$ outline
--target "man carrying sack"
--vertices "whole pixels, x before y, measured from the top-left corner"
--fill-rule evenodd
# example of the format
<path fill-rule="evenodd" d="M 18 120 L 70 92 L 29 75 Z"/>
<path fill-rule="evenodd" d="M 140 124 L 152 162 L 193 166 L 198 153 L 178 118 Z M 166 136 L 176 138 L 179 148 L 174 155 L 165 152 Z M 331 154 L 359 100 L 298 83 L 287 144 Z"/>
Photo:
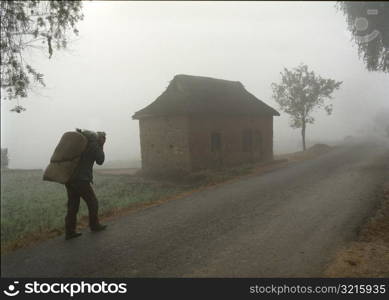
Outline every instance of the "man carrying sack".
<path fill-rule="evenodd" d="M 89 226 L 92 231 L 96 232 L 104 230 L 107 226 L 99 223 L 98 216 L 98 202 L 91 184 L 93 181 L 93 166 L 95 161 L 99 165 L 103 164 L 105 157 L 103 148 L 106 138 L 104 132 L 83 132 L 80 130 L 76 130 L 87 137 L 88 141 L 85 151 L 81 155 L 79 162 L 73 174 L 69 180 L 65 185 L 68 197 L 67 210 L 67 214 L 65 218 L 65 229 L 66 233 L 65 238 L 66 240 L 78 237 L 82 234 L 76 231 L 77 214 L 80 206 L 80 198 L 84 199 L 87 205 L 89 213 Z"/>

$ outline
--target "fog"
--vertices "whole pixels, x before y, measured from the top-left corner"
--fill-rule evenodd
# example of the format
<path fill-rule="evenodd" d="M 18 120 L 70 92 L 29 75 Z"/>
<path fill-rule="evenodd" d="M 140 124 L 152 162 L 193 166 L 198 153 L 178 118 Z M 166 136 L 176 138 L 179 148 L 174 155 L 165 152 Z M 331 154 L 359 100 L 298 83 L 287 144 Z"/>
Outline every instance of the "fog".
<path fill-rule="evenodd" d="M 317 122 L 306 129 L 308 146 L 316 142 L 336 143 L 348 135 L 359 135 L 369 126 L 375 114 L 389 105 L 388 74 L 367 71 L 352 41 L 343 14 L 336 9 L 334 2 L 305 3 L 261 2 L 132 2 L 114 1 L 110 2 L 83 2 L 84 20 L 79 23 L 80 36 L 70 38 L 69 49 L 55 53 L 49 61 L 47 53 L 29 53 L 27 57 L 31 64 L 45 75 L 46 88 L 38 87 L 30 93 L 28 98 L 19 101 L 27 110 L 20 114 L 9 111 L 16 103 L 1 101 L 1 147 L 9 148 L 10 168 L 43 168 L 47 165 L 54 148 L 64 132 L 78 128 L 107 131 L 107 139 L 105 149 L 107 161 L 140 161 L 140 153 L 138 121 L 130 119 L 133 113 L 152 102 L 163 92 L 175 74 L 185 74 L 212 77 L 242 82 L 246 89 L 267 104 L 280 111 L 281 117 L 274 117 L 274 142 L 275 154 L 300 150 L 300 130 L 289 128 L 289 116 L 281 112 L 271 96 L 271 83 L 279 81 L 283 67 L 292 68 L 303 62 L 319 75 L 343 82 L 341 88 L 334 93 L 334 110 L 331 116 L 321 113 L 314 114 Z"/>

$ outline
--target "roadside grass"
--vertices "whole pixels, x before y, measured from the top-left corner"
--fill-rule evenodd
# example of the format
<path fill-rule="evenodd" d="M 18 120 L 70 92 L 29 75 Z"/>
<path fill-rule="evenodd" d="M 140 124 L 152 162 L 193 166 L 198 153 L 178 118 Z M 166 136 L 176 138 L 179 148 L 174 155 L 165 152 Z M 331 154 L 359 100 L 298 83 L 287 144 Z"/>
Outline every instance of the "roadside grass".
<path fill-rule="evenodd" d="M 327 267 L 323 276 L 330 277 L 389 277 L 389 182 L 387 182 L 383 188 L 381 205 L 373 217 L 369 219 L 360 230 L 357 240 L 350 243 L 345 247 L 337 252 L 333 260 Z"/>
<path fill-rule="evenodd" d="M 67 200 L 66 190 L 64 185 L 42 181 L 42 170 L 1 170 L 1 254 L 30 244 L 34 242 L 55 236 L 63 233 L 64 222 Z M 183 192 L 187 187 L 144 180 L 130 175 L 123 175 L 119 176 L 95 174 L 95 183 L 94 187 L 99 203 L 99 213 L 104 216 L 113 215 L 115 211 L 133 204 L 148 203 Z M 81 227 L 86 226 L 88 213 L 85 202 L 81 200 L 80 210 L 78 215 Z"/>
<path fill-rule="evenodd" d="M 312 159 L 318 156 L 326 153 L 332 150 L 337 147 L 331 146 L 329 146 L 325 144 L 316 144 L 306 149 L 306 151 L 300 151 L 276 156 L 276 158 L 281 159 L 287 159 L 291 162 L 296 161 L 300 161 L 310 159 Z"/>

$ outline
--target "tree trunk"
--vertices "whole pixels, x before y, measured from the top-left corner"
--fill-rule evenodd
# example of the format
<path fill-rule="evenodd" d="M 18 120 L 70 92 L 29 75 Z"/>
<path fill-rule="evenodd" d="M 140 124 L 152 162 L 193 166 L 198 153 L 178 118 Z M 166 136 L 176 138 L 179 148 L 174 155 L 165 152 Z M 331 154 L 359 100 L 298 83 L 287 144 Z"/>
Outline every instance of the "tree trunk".
<path fill-rule="evenodd" d="M 305 136 L 306 125 L 304 121 L 303 123 L 301 133 L 302 137 L 302 141 L 303 151 L 307 150 L 306 149 L 306 145 Z"/>

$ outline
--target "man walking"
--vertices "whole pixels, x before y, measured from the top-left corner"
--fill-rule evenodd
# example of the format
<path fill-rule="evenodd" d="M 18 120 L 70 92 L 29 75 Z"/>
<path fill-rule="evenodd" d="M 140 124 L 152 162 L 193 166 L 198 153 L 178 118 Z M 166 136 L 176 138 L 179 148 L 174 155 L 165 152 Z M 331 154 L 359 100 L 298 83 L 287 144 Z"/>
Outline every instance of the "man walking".
<path fill-rule="evenodd" d="M 67 240 L 78 237 L 82 234 L 76 231 L 77 215 L 80 204 L 80 198 L 84 199 L 87 205 L 89 213 L 89 226 L 92 231 L 96 232 L 104 230 L 107 226 L 99 223 L 98 216 L 98 202 L 91 184 L 93 181 L 93 166 L 95 161 L 99 165 L 103 164 L 105 157 L 103 148 L 106 138 L 104 132 L 99 132 L 86 135 L 88 139 L 88 144 L 85 151 L 82 154 L 78 165 L 74 173 L 68 183 L 65 184 L 68 197 L 67 210 L 67 214 L 65 218 L 65 239 Z M 80 130 L 77 130 L 81 133 L 84 133 Z"/>

